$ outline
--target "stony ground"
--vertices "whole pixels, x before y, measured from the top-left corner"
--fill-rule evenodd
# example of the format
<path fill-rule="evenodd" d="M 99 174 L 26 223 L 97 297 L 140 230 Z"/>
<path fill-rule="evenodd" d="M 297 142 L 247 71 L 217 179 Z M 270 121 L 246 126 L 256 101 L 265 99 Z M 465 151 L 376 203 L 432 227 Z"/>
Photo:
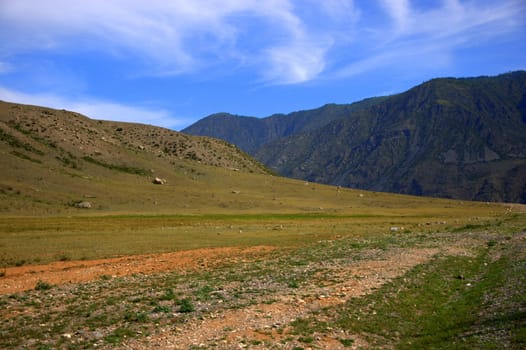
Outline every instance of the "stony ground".
<path fill-rule="evenodd" d="M 0 279 L 1 331 L 6 338 L 0 347 L 48 349 L 52 348 L 195 349 L 269 349 L 336 349 L 369 347 L 366 337 L 328 326 L 323 332 L 313 332 L 314 336 L 306 338 L 296 332 L 298 322 L 307 317 L 322 315 L 321 311 L 342 305 L 352 298 L 358 298 L 371 293 L 392 280 L 404 275 L 416 266 L 427 263 L 438 256 L 469 256 L 487 242 L 485 237 L 443 234 L 432 237 L 386 238 L 359 241 L 345 239 L 322 241 L 315 245 L 291 249 L 267 247 L 203 249 L 166 254 L 137 256 L 93 261 L 59 262 L 43 266 L 8 267 Z"/>
<path fill-rule="evenodd" d="M 374 259 L 358 262 L 347 266 L 330 266 L 321 273 L 316 285 L 306 285 L 293 291 L 281 291 L 273 295 L 274 301 L 270 303 L 257 303 L 241 309 L 227 310 L 212 314 L 202 320 L 193 320 L 181 327 L 162 330 L 157 334 L 144 339 L 127 343 L 124 347 L 130 349 L 148 349 L 152 347 L 170 349 L 205 348 L 212 345 L 218 348 L 243 348 L 247 347 L 265 349 L 271 344 L 285 349 L 292 348 L 291 344 L 284 344 L 280 342 L 288 337 L 287 325 L 302 317 L 309 315 L 326 307 L 345 303 L 348 298 L 361 296 L 375 289 L 393 278 L 401 275 L 413 266 L 427 261 L 434 255 L 439 253 L 440 249 L 403 249 L 383 254 Z M 316 348 L 341 349 L 346 348 L 336 339 L 351 336 L 334 333 L 315 338 Z M 357 340 L 357 335 L 353 335 L 355 346 L 365 346 L 364 340 Z"/>

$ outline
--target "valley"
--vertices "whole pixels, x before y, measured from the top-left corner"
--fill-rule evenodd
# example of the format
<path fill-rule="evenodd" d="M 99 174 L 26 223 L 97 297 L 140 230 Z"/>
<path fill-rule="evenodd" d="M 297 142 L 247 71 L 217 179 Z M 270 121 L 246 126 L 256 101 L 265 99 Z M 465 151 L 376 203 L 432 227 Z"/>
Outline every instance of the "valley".
<path fill-rule="evenodd" d="M 72 112 L 29 106 L 1 103 L 0 254 L 0 348 L 57 349 L 152 349 L 278 349 L 467 348 L 490 349 L 504 345 L 511 349 L 523 349 L 526 343 L 525 323 L 526 209 L 522 204 L 477 202 L 367 191 L 286 178 L 277 175 L 234 146 L 220 140 L 191 136 L 152 126 L 92 120 Z"/>

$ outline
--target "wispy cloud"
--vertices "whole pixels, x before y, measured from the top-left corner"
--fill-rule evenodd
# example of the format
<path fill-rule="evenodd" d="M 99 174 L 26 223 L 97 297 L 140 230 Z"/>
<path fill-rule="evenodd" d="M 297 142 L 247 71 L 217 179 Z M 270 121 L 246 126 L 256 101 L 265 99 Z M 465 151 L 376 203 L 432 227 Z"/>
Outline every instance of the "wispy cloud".
<path fill-rule="evenodd" d="M 74 99 L 68 99 L 62 96 L 51 94 L 30 94 L 6 88 L 0 86 L 0 100 L 18 103 L 36 105 L 59 109 L 64 109 L 74 111 L 95 119 L 118 121 L 134 122 L 159 126 L 176 129 L 186 126 L 189 121 L 183 118 L 174 117 L 170 112 L 160 109 L 151 109 L 147 107 L 133 105 L 129 105 L 87 97 L 83 97 Z"/>
<path fill-rule="evenodd" d="M 456 49 L 479 45 L 485 41 L 513 31 L 524 25 L 524 17 L 526 13 L 526 2 L 513 0 L 489 2 L 480 2 L 453 0 L 443 0 L 437 6 L 423 9 L 412 6 L 412 2 L 408 0 L 378 0 L 386 15 L 392 20 L 385 25 L 382 30 L 371 32 L 361 31 L 361 42 L 369 41 L 377 44 L 367 46 L 365 51 L 354 60 L 350 60 L 342 67 L 334 70 L 334 76 L 341 78 L 365 73 L 379 68 L 386 69 L 397 67 L 403 67 L 407 70 L 418 67 L 442 67 L 455 62 L 452 58 Z"/>
<path fill-rule="evenodd" d="M 395 23 L 395 31 L 404 31 L 408 25 L 411 18 L 411 13 L 410 4 L 409 0 L 380 0 L 380 4 L 385 8 L 388 14 L 392 19 Z"/>
<path fill-rule="evenodd" d="M 315 35 L 296 14 L 294 4 L 287 0 L 258 1 L 254 0 L 210 0 L 178 1 L 150 0 L 146 2 L 137 0 L 94 0 L 87 2 L 76 2 L 63 0 L 34 1 L 30 0 L 2 1 L 0 14 L 4 35 L 0 35 L 2 51 L 9 54 L 30 50 L 73 52 L 84 51 L 120 56 L 133 55 L 145 61 L 145 66 L 152 75 L 190 73 L 227 61 L 243 58 L 243 62 L 258 70 L 266 78 L 277 83 L 294 83 L 312 79 L 323 69 L 323 61 L 327 46 L 318 44 L 319 38 L 309 39 Z M 239 40 L 251 40 L 259 35 L 266 35 L 265 45 L 256 50 L 245 50 L 246 43 Z M 264 26 L 260 32 L 256 30 L 242 39 L 241 34 L 256 20 Z M 340 0 L 337 5 L 335 0 L 333 6 L 323 5 L 327 12 L 347 3 Z"/>

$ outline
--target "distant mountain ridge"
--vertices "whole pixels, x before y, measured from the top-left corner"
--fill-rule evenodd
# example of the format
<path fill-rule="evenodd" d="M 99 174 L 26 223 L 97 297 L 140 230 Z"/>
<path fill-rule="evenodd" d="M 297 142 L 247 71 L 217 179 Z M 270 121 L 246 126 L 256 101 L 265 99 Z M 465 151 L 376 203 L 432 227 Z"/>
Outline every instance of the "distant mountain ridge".
<path fill-rule="evenodd" d="M 277 114 L 264 118 L 234 115 L 227 113 L 216 113 L 202 119 L 183 130 L 181 132 L 193 135 L 216 137 L 236 145 L 247 153 L 254 154 L 262 145 L 281 138 L 317 129 L 342 116 L 368 107 L 387 98 L 385 97 L 375 97 L 351 104 L 328 104 L 317 109 L 294 112 L 287 114 Z"/>
<path fill-rule="evenodd" d="M 518 71 L 493 77 L 432 79 L 403 93 L 387 97 L 370 99 L 351 105 L 327 105 L 317 110 L 296 112 L 296 116 L 310 115 L 312 119 L 305 124 L 313 127 L 295 126 L 291 115 L 270 117 L 262 120 L 234 117 L 219 119 L 211 116 L 196 123 L 204 133 L 196 133 L 194 125 L 182 131 L 223 138 L 248 152 L 281 175 L 316 182 L 380 191 L 485 201 L 526 202 L 526 72 Z M 250 135 L 259 132 L 269 134 L 266 130 L 254 131 L 258 126 L 268 122 L 271 117 L 274 130 L 292 130 L 290 132 L 246 142 Z M 227 135 L 235 135 L 240 141 Z M 241 119 L 242 123 L 231 122 Z"/>

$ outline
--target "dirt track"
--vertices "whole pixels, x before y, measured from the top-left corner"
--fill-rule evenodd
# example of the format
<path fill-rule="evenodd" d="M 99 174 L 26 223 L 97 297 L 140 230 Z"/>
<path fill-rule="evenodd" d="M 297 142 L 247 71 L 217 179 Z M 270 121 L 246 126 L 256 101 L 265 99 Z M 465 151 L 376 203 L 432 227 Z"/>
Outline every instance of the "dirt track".
<path fill-rule="evenodd" d="M 266 349 L 271 343 L 275 349 L 288 349 L 286 338 L 291 334 L 290 325 L 294 320 L 312 315 L 326 307 L 333 307 L 343 304 L 351 298 L 366 295 L 395 278 L 401 276 L 417 265 L 429 262 L 436 254 L 457 255 L 467 255 L 478 242 L 457 240 L 448 242 L 432 248 L 394 248 L 386 251 L 373 249 L 370 255 L 364 255 L 362 260 L 350 260 L 345 263 L 328 262 L 319 275 L 314 275 L 311 283 L 302 284 L 298 289 L 284 288 L 270 292 L 271 303 L 261 299 L 239 308 L 219 307 L 198 317 L 193 317 L 182 323 L 158 327 L 148 336 L 125 340 L 120 345 L 98 343 L 98 348 L 112 349 L 116 348 L 141 350 L 154 348 L 165 349 L 189 349 L 206 348 L 212 345 L 218 349 L 240 349 L 249 344 L 251 349 Z M 166 271 L 176 271 L 182 273 L 209 268 L 225 263 L 249 263 L 273 252 L 276 248 L 265 246 L 247 248 L 225 248 L 203 249 L 163 254 L 133 256 L 102 260 L 71 262 L 58 262 L 47 265 L 7 268 L 6 274 L 0 281 L 0 292 L 4 294 L 33 289 L 39 279 L 54 284 L 66 284 L 100 280 L 101 276 L 126 276 L 140 273 L 145 275 Z M 366 340 L 358 334 L 343 334 L 330 331 L 319 335 L 315 339 L 316 347 L 328 349 L 348 349 L 338 339 L 353 338 L 353 348 L 368 347 Z M 233 289 L 227 284 L 223 285 L 225 291 Z"/>
<path fill-rule="evenodd" d="M 439 252 L 439 249 L 409 249 L 392 252 L 381 260 L 360 262 L 344 269 L 335 267 L 334 272 L 342 282 L 330 284 L 322 288 L 311 286 L 299 290 L 293 295 L 279 295 L 275 297 L 279 300 L 271 304 L 256 304 L 243 309 L 227 310 L 220 314 L 213 315 L 203 320 L 193 320 L 182 328 L 164 330 L 160 333 L 142 340 L 135 340 L 123 345 L 121 348 L 143 350 L 154 348 L 167 349 L 178 349 L 201 348 L 213 343 L 220 343 L 219 348 L 224 349 L 242 348 L 247 339 L 270 342 L 276 344 L 283 338 L 287 336 L 287 332 L 277 332 L 278 328 L 308 314 L 326 307 L 345 303 L 348 298 L 360 296 L 368 293 L 394 278 L 403 274 L 413 267 L 426 262 Z M 317 345 L 327 349 L 348 349 L 336 340 L 339 335 L 331 334 L 317 340 Z M 365 341 L 353 334 L 355 341 L 354 346 L 361 346 L 366 345 Z M 262 344 L 253 348 L 263 349 L 267 346 Z"/>

